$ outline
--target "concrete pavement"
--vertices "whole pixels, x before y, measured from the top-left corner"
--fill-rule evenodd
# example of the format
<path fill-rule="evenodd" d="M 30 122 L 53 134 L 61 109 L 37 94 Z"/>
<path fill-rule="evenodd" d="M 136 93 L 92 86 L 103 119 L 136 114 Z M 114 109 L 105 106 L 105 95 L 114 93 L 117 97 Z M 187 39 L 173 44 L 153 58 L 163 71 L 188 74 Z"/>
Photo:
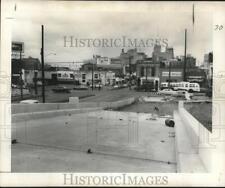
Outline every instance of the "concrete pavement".
<path fill-rule="evenodd" d="M 139 171 L 158 172 L 175 172 L 176 167 L 174 133 L 174 128 L 169 128 L 164 125 L 164 119 L 160 118 L 156 120 L 149 120 L 150 114 L 142 113 L 103 111 L 95 111 L 97 112 L 82 113 L 50 118 L 32 120 L 13 124 L 13 136 L 19 143 L 12 146 L 12 155 L 13 171 L 31 171 L 36 172 L 61 170 L 62 171 L 69 170 L 86 171 L 88 172 L 93 170 L 98 172 L 101 171 L 127 171 L 131 170 L 135 172 Z M 88 148 L 92 148 L 93 154 L 90 155 L 86 153 Z M 49 148 L 53 153 L 48 152 Z M 71 168 L 69 168 L 69 163 L 71 163 Z M 101 161 L 101 165 L 97 164 Z M 61 157 L 66 155 L 66 158 Z M 33 156 L 36 159 L 32 160 Z M 120 161 L 126 161 L 125 163 Z"/>

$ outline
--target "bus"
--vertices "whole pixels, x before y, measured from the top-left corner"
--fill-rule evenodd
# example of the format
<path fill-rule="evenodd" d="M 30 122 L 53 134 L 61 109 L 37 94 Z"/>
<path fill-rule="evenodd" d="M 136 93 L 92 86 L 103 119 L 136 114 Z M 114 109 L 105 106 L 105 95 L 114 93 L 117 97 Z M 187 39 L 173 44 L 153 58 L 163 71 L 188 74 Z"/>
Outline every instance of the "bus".
<path fill-rule="evenodd" d="M 198 83 L 186 82 L 170 82 L 170 87 L 175 90 L 184 90 L 190 92 L 200 92 L 200 85 Z M 160 86 L 161 86 L 161 89 L 167 88 L 169 87 L 168 82 L 162 82 Z"/>

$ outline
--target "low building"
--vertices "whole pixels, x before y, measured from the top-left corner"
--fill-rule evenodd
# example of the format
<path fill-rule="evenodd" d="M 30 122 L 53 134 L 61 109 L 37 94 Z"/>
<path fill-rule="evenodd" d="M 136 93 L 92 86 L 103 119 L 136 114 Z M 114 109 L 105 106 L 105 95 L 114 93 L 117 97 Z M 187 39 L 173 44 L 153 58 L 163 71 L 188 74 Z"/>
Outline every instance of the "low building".
<path fill-rule="evenodd" d="M 111 64 L 121 64 L 121 61 L 119 57 L 115 58 L 111 58 Z"/>
<path fill-rule="evenodd" d="M 22 80 L 25 85 L 33 84 L 34 82 L 34 78 L 37 77 L 38 73 L 38 69 L 39 71 L 41 66 L 39 59 L 37 58 L 27 57 L 29 58 L 22 58 L 21 62 L 19 59 L 12 59 L 12 84 L 18 85 L 19 83 L 20 78 L 20 74 L 22 74 Z"/>
<path fill-rule="evenodd" d="M 99 82 L 103 84 L 103 85 L 112 84 L 114 81 L 116 76 L 120 75 L 122 71 L 122 68 L 120 64 L 110 64 L 106 65 L 100 64 L 102 65 L 97 64 L 87 63 L 82 66 L 79 73 L 80 74 L 79 79 L 80 83 L 85 84 L 91 83 L 92 81 L 92 74 L 93 72 L 93 76 L 94 82 Z"/>
<path fill-rule="evenodd" d="M 181 67 L 171 67 L 169 70 L 169 67 L 163 67 L 165 68 L 160 68 L 160 83 L 165 82 L 169 82 L 167 81 L 174 82 L 179 82 L 183 81 L 183 68 Z M 193 67 L 186 70 L 186 81 L 191 82 L 199 83 L 200 87 L 205 87 L 206 83 L 206 75 L 203 70 L 198 67 Z M 169 76 L 169 71 L 170 73 L 170 79 Z"/>
<path fill-rule="evenodd" d="M 50 84 L 67 83 L 74 83 L 78 80 L 75 77 L 75 71 L 70 69 L 67 67 L 46 67 L 44 71 L 45 71 L 45 80 L 46 84 Z M 38 73 L 38 80 L 42 80 L 42 73 L 40 70 Z"/>
<path fill-rule="evenodd" d="M 95 56 L 97 65 L 109 65 L 111 63 L 111 59 L 109 57 L 105 57 L 97 56 L 96 57 Z"/>
<path fill-rule="evenodd" d="M 114 72 L 110 71 L 96 70 L 94 70 L 92 74 L 92 72 L 93 71 L 81 71 L 77 74 L 79 74 L 78 79 L 80 84 L 87 85 L 91 85 L 92 83 L 92 75 L 93 75 L 93 82 L 94 84 L 101 83 L 103 85 L 113 85 L 114 82 L 116 77 Z"/>
<path fill-rule="evenodd" d="M 175 82 L 179 82 L 183 81 L 183 68 L 175 67 L 174 67 L 170 69 L 168 68 L 170 67 L 164 67 L 162 68 L 161 66 L 160 71 L 160 83 L 165 82 L 170 82 L 168 81 Z M 169 73 L 170 75 L 170 80 L 169 77 Z"/>

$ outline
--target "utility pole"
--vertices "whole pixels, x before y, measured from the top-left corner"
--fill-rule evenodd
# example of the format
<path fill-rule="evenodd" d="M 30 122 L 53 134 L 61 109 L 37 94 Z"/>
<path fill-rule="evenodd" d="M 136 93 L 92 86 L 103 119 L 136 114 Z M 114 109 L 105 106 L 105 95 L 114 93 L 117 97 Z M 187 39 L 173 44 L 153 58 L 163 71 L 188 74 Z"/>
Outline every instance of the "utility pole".
<path fill-rule="evenodd" d="M 169 60 L 169 75 L 168 88 L 170 88 L 171 76 L 171 62 Z"/>
<path fill-rule="evenodd" d="M 75 62 L 73 60 L 73 70 L 72 68 L 73 72 L 73 79 L 74 85 L 76 85 L 75 74 L 75 69 L 74 64 Z"/>
<path fill-rule="evenodd" d="M 147 92 L 148 91 L 148 87 L 147 76 L 148 76 L 147 73 L 147 64 L 145 68 L 146 74 L 146 80 L 145 91 Z"/>
<path fill-rule="evenodd" d="M 37 77 L 38 71 L 36 69 L 34 72 L 34 84 L 35 96 L 39 95 L 38 94 L 37 85 Z"/>
<path fill-rule="evenodd" d="M 184 57 L 184 61 L 183 74 L 183 81 L 186 81 L 186 50 L 187 46 L 186 48 L 187 43 L 186 45 L 187 41 L 187 29 L 185 29 L 185 44 Z"/>
<path fill-rule="evenodd" d="M 42 73 L 42 102 L 45 103 L 45 81 L 44 66 L 44 26 L 42 25 L 41 27 L 42 31 L 41 29 L 42 33 L 42 40 L 41 55 L 41 59 L 42 67 L 41 65 Z"/>
<path fill-rule="evenodd" d="M 93 84 L 94 78 L 94 61 L 93 61 L 92 66 L 92 92 L 94 87 L 93 85 L 94 83 Z M 93 59 L 95 58 L 94 54 L 93 56 Z"/>
<path fill-rule="evenodd" d="M 132 56 L 129 56 L 129 88 L 131 91 L 131 62 Z"/>
<path fill-rule="evenodd" d="M 20 66 L 21 64 L 20 73 L 20 90 L 21 96 L 21 100 L 23 100 L 23 85 L 22 72 L 22 48 L 20 51 Z"/>

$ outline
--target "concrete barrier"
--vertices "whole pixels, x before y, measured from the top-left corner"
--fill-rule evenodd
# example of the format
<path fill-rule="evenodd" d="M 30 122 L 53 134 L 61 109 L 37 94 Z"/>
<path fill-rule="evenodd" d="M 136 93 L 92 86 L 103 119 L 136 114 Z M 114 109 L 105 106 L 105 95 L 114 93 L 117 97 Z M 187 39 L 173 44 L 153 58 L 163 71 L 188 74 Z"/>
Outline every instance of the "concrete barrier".
<path fill-rule="evenodd" d="M 133 104 L 136 100 L 137 99 L 133 97 L 131 98 L 125 99 L 117 101 L 111 102 L 85 102 L 79 103 L 79 107 L 81 108 L 88 107 L 101 107 L 105 109 L 109 109 L 109 108 L 113 109 L 117 109 L 125 106 Z"/>
<path fill-rule="evenodd" d="M 79 106 L 79 104 L 65 103 L 40 103 L 38 104 L 12 104 L 11 109 L 11 113 L 14 114 L 23 113 L 38 112 L 54 110 L 67 109 L 78 108 Z"/>
<path fill-rule="evenodd" d="M 99 107 L 95 107 L 97 108 L 90 108 L 72 109 L 54 110 L 48 111 L 36 112 L 24 113 L 12 114 L 12 123 L 22 122 L 36 119 L 49 118 L 51 117 L 62 116 L 73 114 L 89 112 L 94 111 L 103 110 L 103 108 Z"/>
<path fill-rule="evenodd" d="M 75 99 L 76 101 L 72 100 L 74 101 L 70 103 L 49 103 L 29 104 L 12 104 L 11 108 L 11 112 L 12 114 L 25 113 L 36 112 L 49 111 L 56 110 L 71 109 L 86 108 L 90 108 L 101 107 L 105 109 L 110 109 L 108 108 L 116 109 L 134 103 L 136 99 L 134 98 L 130 98 L 122 100 L 113 102 L 84 102 L 80 103 Z"/>
<path fill-rule="evenodd" d="M 179 112 L 179 116 L 182 122 L 181 121 L 181 126 L 177 127 L 176 128 L 177 142 L 180 142 L 180 148 L 183 148 L 182 149 L 177 148 L 177 150 L 178 154 L 181 150 L 183 151 L 185 147 L 189 148 L 183 152 L 182 152 L 178 155 L 178 159 L 180 157 L 184 158 L 186 156 L 184 155 L 189 156 L 189 161 L 190 160 L 194 161 L 194 165 L 199 167 L 200 168 L 196 168 L 198 173 L 200 170 L 200 172 L 204 171 L 203 169 L 208 172 L 212 172 L 212 165 L 213 161 L 212 154 L 213 150 L 212 146 L 209 141 L 212 134 L 194 117 L 185 109 L 183 105 L 183 101 L 179 101 L 179 106 L 178 110 Z M 180 136 L 181 138 L 181 132 L 183 132 L 183 139 L 178 140 Z M 189 164 L 189 168 L 193 167 L 192 166 L 188 161 L 185 162 Z M 191 154 L 192 158 L 190 158 Z M 175 120 L 178 121 L 180 120 Z M 185 161 L 184 159 L 183 162 Z"/>

